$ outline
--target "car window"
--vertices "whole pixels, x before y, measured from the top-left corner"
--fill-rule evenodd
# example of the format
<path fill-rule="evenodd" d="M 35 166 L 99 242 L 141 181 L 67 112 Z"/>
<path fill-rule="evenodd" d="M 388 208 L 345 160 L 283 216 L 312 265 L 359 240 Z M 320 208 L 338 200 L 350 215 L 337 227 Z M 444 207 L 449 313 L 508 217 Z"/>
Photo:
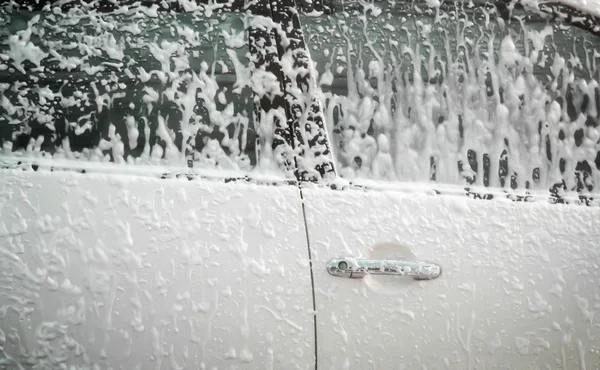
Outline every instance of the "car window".
<path fill-rule="evenodd" d="M 568 190 L 591 191 L 600 178 L 600 165 L 598 119 L 600 105 L 597 62 L 600 39 L 591 33 L 516 7 L 512 9 L 486 2 L 442 3 L 435 0 L 423 2 L 377 1 L 336 1 L 306 7 L 300 16 L 305 38 L 317 71 L 325 119 L 339 175 L 352 180 L 365 179 L 428 182 L 527 189 L 541 188 L 546 190 L 556 184 Z"/>
<path fill-rule="evenodd" d="M 154 2 L 105 2 L 62 2 L 62 8 L 49 2 L 42 6 L 26 7 L 9 1 L 0 6 L 0 139 L 2 155 L 142 165 L 161 165 L 251 171 L 257 168 L 260 154 L 254 103 L 247 31 L 247 17 L 239 1 L 219 2 L 170 1 Z"/>

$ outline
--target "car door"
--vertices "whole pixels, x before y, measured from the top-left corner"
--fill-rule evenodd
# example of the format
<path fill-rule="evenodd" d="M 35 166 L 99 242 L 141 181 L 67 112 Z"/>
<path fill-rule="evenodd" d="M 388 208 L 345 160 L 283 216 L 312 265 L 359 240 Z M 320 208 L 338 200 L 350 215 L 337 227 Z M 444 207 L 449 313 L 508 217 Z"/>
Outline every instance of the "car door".
<path fill-rule="evenodd" d="M 597 208 L 561 207 L 540 203 L 481 201 L 455 196 L 433 196 L 424 192 L 407 193 L 400 191 L 336 191 L 325 189 L 303 189 L 313 262 L 317 313 L 318 359 L 321 368 L 332 369 L 344 368 L 511 369 L 554 369 L 593 368 L 597 365 L 600 330 L 595 314 L 600 300 L 598 289 L 598 249 L 600 214 Z M 433 280 L 415 280 L 408 276 L 385 276 L 369 275 L 361 279 L 331 275 L 327 270 L 333 258 L 347 262 L 359 260 L 425 262 L 438 264 L 442 269 L 441 276 Z"/>
<path fill-rule="evenodd" d="M 275 35 L 268 2 L 206 2 L 172 1 L 159 3 L 69 2 L 2 3 L 0 13 L 1 48 L 0 55 L 0 163 L 0 368 L 161 369 L 313 368 L 315 361 L 314 311 L 305 228 L 299 191 L 295 184 L 293 163 Z"/>
<path fill-rule="evenodd" d="M 331 2 L 306 5 L 298 17 L 311 58 L 339 179 L 326 185 L 302 187 L 314 276 L 319 368 L 333 369 L 553 369 L 596 368 L 600 362 L 600 323 L 595 313 L 600 305 L 599 243 L 600 212 L 595 196 L 600 172 L 598 130 L 597 36 L 516 7 L 510 11 L 498 5 L 471 3 Z"/>

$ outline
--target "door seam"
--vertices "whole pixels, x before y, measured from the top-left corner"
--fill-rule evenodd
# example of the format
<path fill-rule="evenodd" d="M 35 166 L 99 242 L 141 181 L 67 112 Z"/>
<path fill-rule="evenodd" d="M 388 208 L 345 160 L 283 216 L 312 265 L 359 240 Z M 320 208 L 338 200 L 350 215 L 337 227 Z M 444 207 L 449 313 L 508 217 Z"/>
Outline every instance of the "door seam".
<path fill-rule="evenodd" d="M 313 265 L 311 251 L 311 249 L 306 212 L 305 202 L 302 190 L 299 186 L 301 201 L 305 232 L 308 251 L 309 264 L 310 274 L 312 293 L 313 313 L 314 335 L 314 342 L 315 364 L 315 370 L 319 369 L 318 368 L 318 356 L 317 323 L 316 298 L 314 282 Z"/>

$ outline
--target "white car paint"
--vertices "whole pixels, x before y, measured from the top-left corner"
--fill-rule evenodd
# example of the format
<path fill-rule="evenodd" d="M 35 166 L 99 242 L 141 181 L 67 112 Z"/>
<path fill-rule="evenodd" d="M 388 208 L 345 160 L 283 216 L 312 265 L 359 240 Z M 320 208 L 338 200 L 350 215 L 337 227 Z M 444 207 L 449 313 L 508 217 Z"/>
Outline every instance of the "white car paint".
<path fill-rule="evenodd" d="M 144 177 L 58 172 L 0 171 L 0 369 L 215 369 L 219 368 L 306 369 L 314 367 L 314 317 L 306 240 L 300 196 L 297 188 L 286 186 L 273 187 L 201 181 L 166 180 Z"/>
<path fill-rule="evenodd" d="M 484 201 L 452 196 L 440 196 L 392 191 L 370 192 L 303 189 L 315 278 L 319 369 L 591 369 L 600 365 L 600 317 L 596 315 L 600 307 L 600 207 L 555 206 L 544 203 L 521 203 L 506 201 Z M 362 279 L 341 278 L 329 275 L 325 267 L 330 258 L 346 256 L 374 259 L 393 259 L 438 262 L 444 270 L 437 280 L 417 281 L 407 277 L 369 276 Z"/>
<path fill-rule="evenodd" d="M 181 180 L 161 180 L 148 177 L 37 171 L 0 170 L 2 267 L 0 334 L 4 368 L 59 368 L 67 365 L 82 368 L 148 369 L 211 368 L 313 368 L 315 343 L 310 273 L 300 193 L 296 187 Z M 316 298 L 317 352 L 320 369 L 405 368 L 451 369 L 592 368 L 599 362 L 600 322 L 595 314 L 600 307 L 599 272 L 600 208 L 512 202 L 499 200 L 486 201 L 394 191 L 335 191 L 320 187 L 302 189 L 312 257 Z M 404 277 L 369 276 L 361 280 L 330 276 L 324 268 L 328 260 L 341 255 L 376 259 L 401 259 L 438 262 L 444 271 L 437 280 L 417 281 Z"/>

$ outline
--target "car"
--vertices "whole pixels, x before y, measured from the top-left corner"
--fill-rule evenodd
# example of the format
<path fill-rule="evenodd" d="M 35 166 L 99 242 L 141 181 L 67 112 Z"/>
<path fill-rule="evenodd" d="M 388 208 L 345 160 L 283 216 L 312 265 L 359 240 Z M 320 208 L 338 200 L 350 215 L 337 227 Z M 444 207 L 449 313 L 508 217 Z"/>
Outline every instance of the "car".
<path fill-rule="evenodd" d="M 0 369 L 591 369 L 600 366 L 600 212 L 596 193 L 600 178 L 600 113 L 598 14 L 586 5 L 563 2 L 544 3 L 297 0 L 27 1 L 1 1 L 0 5 Z"/>

